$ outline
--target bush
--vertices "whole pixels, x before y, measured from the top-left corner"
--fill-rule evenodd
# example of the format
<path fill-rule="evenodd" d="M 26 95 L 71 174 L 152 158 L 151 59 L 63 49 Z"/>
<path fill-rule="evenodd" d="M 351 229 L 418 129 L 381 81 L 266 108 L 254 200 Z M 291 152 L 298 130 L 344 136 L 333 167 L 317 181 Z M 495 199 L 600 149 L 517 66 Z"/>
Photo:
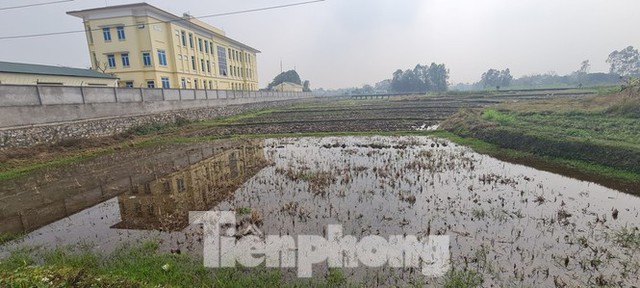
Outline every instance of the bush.
<path fill-rule="evenodd" d="M 494 109 L 487 109 L 482 112 L 482 119 L 493 122 L 496 122 L 501 124 L 504 125 L 510 124 L 515 122 L 516 120 L 515 116 L 513 115 L 501 112 Z"/>
<path fill-rule="evenodd" d="M 623 100 L 614 104 L 606 109 L 605 113 L 613 115 L 618 115 L 626 117 L 635 118 L 640 118 L 640 98 L 624 98 Z"/>

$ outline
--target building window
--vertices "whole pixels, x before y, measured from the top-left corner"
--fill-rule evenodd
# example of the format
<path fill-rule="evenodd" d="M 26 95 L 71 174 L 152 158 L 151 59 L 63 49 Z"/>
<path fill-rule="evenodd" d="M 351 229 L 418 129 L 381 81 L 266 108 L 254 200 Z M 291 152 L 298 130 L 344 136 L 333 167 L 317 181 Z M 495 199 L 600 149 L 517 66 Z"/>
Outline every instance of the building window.
<path fill-rule="evenodd" d="M 125 83 L 125 87 L 128 88 L 133 88 L 134 86 L 134 82 L 132 81 L 126 81 Z"/>
<path fill-rule="evenodd" d="M 163 183 L 163 189 L 165 193 L 171 193 L 172 190 L 171 183 L 165 180 Z"/>
<path fill-rule="evenodd" d="M 183 178 L 180 178 L 176 179 L 176 184 L 178 192 L 184 192 L 186 190 L 185 183 Z"/>
<path fill-rule="evenodd" d="M 222 47 L 217 47 L 218 61 L 219 70 L 219 74 L 222 76 L 227 76 L 227 70 L 226 53 L 226 49 Z"/>
<path fill-rule="evenodd" d="M 194 71 L 197 71 L 195 56 L 191 56 L 192 67 Z"/>
<path fill-rule="evenodd" d="M 207 40 L 204 40 L 204 45 L 205 53 L 207 53 L 208 55 L 209 51 L 209 45 Z"/>
<path fill-rule="evenodd" d="M 126 39 L 125 35 L 124 26 L 120 26 L 116 28 L 119 41 L 120 40 L 124 40 Z"/>
<path fill-rule="evenodd" d="M 162 84 L 162 88 L 167 89 L 171 88 L 170 87 L 170 85 L 169 78 L 167 77 L 162 77 L 161 80 Z"/>
<path fill-rule="evenodd" d="M 142 55 L 143 61 L 143 65 L 146 66 L 151 66 L 151 56 L 149 52 L 143 52 Z"/>
<path fill-rule="evenodd" d="M 144 193 L 147 194 L 151 194 L 152 192 L 150 182 L 149 184 L 148 182 L 144 184 Z"/>
<path fill-rule="evenodd" d="M 209 79 L 209 89 L 211 90 L 213 86 L 212 83 L 211 79 L 210 81 Z"/>
<path fill-rule="evenodd" d="M 130 65 L 129 61 L 129 57 L 128 53 L 124 53 L 122 54 L 121 55 L 122 63 L 123 67 L 129 67 Z"/>
<path fill-rule="evenodd" d="M 155 81 L 152 80 L 148 80 L 147 83 L 147 88 L 155 88 Z"/>
<path fill-rule="evenodd" d="M 206 61 L 207 65 L 207 71 L 210 75 L 211 71 L 211 68 L 210 61 L 208 60 Z"/>
<path fill-rule="evenodd" d="M 202 52 L 203 50 L 203 44 L 202 39 L 199 38 L 198 41 L 199 51 Z"/>
<path fill-rule="evenodd" d="M 186 80 L 185 78 L 181 78 L 181 88 L 186 89 Z"/>
<path fill-rule="evenodd" d="M 162 66 L 167 66 L 166 54 L 165 50 L 160 50 L 159 48 L 158 52 L 159 64 Z"/>
<path fill-rule="evenodd" d="M 194 48 L 193 35 L 194 34 L 189 33 L 189 40 L 190 48 Z"/>
<path fill-rule="evenodd" d="M 203 74 L 206 70 L 205 69 L 205 63 L 204 59 L 201 59 L 201 70 Z"/>
<path fill-rule="evenodd" d="M 110 28 L 105 28 L 101 29 L 103 30 L 103 35 L 105 42 L 107 42 L 111 41 L 111 39 Z"/>
<path fill-rule="evenodd" d="M 214 54 L 213 43 L 211 42 L 210 41 L 209 46 L 211 55 L 213 55 Z"/>
<path fill-rule="evenodd" d="M 181 36 L 182 46 L 185 47 L 186 47 L 186 33 L 185 31 L 181 31 Z"/>
<path fill-rule="evenodd" d="M 108 66 L 111 68 L 115 68 L 116 66 L 115 56 L 112 54 L 108 54 L 107 57 Z"/>

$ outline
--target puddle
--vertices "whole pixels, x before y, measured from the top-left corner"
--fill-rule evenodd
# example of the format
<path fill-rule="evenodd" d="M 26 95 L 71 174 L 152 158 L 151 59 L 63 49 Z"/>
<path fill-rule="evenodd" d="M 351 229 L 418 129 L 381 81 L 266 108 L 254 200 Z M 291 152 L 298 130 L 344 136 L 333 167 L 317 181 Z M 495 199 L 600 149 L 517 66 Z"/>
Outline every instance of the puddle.
<path fill-rule="evenodd" d="M 197 254 L 202 252 L 200 228 L 187 224 L 187 212 L 199 210 L 250 210 L 262 219 L 261 232 L 270 235 L 323 235 L 327 224 L 341 224 L 345 235 L 352 235 L 359 239 L 371 235 L 449 235 L 452 265 L 458 269 L 467 268 L 482 274 L 486 285 L 547 287 L 564 283 L 570 287 L 599 285 L 630 286 L 640 283 L 640 252 L 638 248 L 626 248 L 616 242 L 614 235 L 625 227 L 635 232 L 640 222 L 640 199 L 599 185 L 500 161 L 447 141 L 425 137 L 381 137 L 362 137 L 290 138 L 246 141 L 239 147 L 228 147 L 218 150 L 205 146 L 166 154 L 154 174 L 149 172 L 150 166 L 140 166 L 114 182 L 123 181 L 122 186 L 101 184 L 101 196 L 92 198 L 102 203 L 76 213 L 68 213 L 79 198 L 88 204 L 95 187 L 62 200 L 66 211 L 53 213 L 54 209 L 38 209 L 29 213 L 49 213 L 62 219 L 36 229 L 21 241 L 7 244 L 0 252 L 24 244 L 52 246 L 90 241 L 106 251 L 125 241 L 139 241 L 151 238 L 161 239 L 163 249 Z M 437 283 L 437 279 L 422 279 L 418 271 L 383 269 L 374 271 L 395 274 L 384 279 L 376 278 L 372 284 L 393 285 L 414 281 L 430 284 Z M 24 218 L 25 212 L 12 215 L 4 208 L 0 230 L 33 222 Z M 344 269 L 348 275 L 367 273 Z M 4 197 L 4 207 L 16 206 Z M 107 186 L 118 192 L 103 193 Z M 63 183 L 75 183 L 65 178 Z"/>

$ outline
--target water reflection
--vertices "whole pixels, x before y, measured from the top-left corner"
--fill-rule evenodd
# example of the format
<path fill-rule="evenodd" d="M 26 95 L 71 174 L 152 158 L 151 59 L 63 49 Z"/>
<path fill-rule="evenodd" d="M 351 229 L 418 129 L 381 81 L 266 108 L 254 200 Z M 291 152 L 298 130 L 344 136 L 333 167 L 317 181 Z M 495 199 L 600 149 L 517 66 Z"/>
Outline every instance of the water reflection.
<path fill-rule="evenodd" d="M 200 210 L 212 207 L 264 166 L 264 156 L 261 140 L 226 140 L 213 143 L 159 147 L 148 149 L 139 149 L 98 158 L 84 163 L 58 169 L 48 169 L 6 182 L 0 188 L 0 233 L 19 233 L 32 231 L 55 221 L 66 218 L 117 196 L 121 220 L 113 228 L 179 230 L 186 226 L 187 220 L 184 216 L 191 210 Z"/>
<path fill-rule="evenodd" d="M 115 156 L 102 162 L 87 164 L 69 172 L 51 171 L 42 177 L 50 182 L 37 182 L 37 190 L 62 191 L 50 195 L 19 189 L 16 197 L 25 197 L 22 202 L 3 202 L 2 226 L 5 227 L 6 212 L 20 205 L 39 207 L 62 200 L 65 208 L 55 217 L 97 201 L 102 203 L 43 227 L 29 234 L 23 243 L 51 246 L 89 241 L 103 248 L 124 242 L 153 238 L 161 238 L 164 249 L 201 252 L 199 227 L 186 225 L 188 211 L 247 209 L 264 223 L 260 228 L 266 235 L 323 235 L 327 224 L 342 224 L 345 234 L 360 238 L 370 235 L 450 235 L 453 267 L 476 271 L 484 277 L 484 286 L 515 286 L 548 287 L 558 286 L 583 287 L 598 285 L 630 286 L 640 282 L 640 249 L 618 242 L 616 236 L 624 229 L 639 234 L 640 199 L 599 185 L 500 161 L 446 141 L 427 137 L 327 137 L 323 138 L 298 138 L 221 142 L 171 147 L 163 150 Z M 344 271 L 350 276 L 358 273 L 372 285 L 440 284 L 438 279 L 422 279 L 417 271 L 384 268 L 377 270 Z M 56 190 L 52 187 L 68 187 Z"/>
<path fill-rule="evenodd" d="M 112 228 L 123 229 L 138 229 L 168 231 L 180 231 L 188 226 L 188 211 L 207 211 L 232 193 L 236 188 L 254 175 L 265 166 L 264 154 L 261 142 L 254 140 L 250 145 L 224 151 L 181 170 L 139 185 L 135 185 L 132 189 L 118 196 L 118 203 L 122 221 L 112 226 Z M 202 155 L 203 159 L 208 155 Z"/>

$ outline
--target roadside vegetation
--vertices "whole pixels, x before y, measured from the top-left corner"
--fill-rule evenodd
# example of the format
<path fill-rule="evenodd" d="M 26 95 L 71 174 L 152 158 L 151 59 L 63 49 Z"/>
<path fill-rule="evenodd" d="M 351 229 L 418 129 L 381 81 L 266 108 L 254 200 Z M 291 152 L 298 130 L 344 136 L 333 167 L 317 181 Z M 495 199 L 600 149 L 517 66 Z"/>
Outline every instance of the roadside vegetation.
<path fill-rule="evenodd" d="M 0 260 L 0 287 L 122 287 L 126 288 L 141 287 L 325 287 L 366 287 L 361 283 L 347 279 L 343 271 L 339 269 L 330 269 L 323 278 L 301 279 L 286 275 L 280 269 L 256 268 L 235 268 L 207 269 L 202 264 L 202 259 L 194 256 L 166 253 L 158 251 L 158 243 L 153 240 L 138 244 L 121 246 L 109 255 L 95 252 L 90 245 L 58 248 L 51 250 L 34 247 L 24 247 L 14 251 L 7 257 Z M 443 287 L 479 287 L 482 282 L 481 276 L 475 272 L 453 270 L 442 278 Z"/>
<path fill-rule="evenodd" d="M 206 269 L 202 264 L 202 260 L 196 257 L 159 252 L 157 242 L 150 241 L 140 244 L 122 246 L 110 255 L 96 253 L 88 246 L 59 248 L 52 250 L 46 250 L 33 247 L 16 250 L 7 258 L 0 260 L 0 287 L 7 287 L 339 287 L 348 287 L 347 282 L 341 271 L 337 270 L 329 272 L 325 279 L 304 281 L 287 281 L 279 270 L 260 268 L 248 270 L 238 269 Z"/>

